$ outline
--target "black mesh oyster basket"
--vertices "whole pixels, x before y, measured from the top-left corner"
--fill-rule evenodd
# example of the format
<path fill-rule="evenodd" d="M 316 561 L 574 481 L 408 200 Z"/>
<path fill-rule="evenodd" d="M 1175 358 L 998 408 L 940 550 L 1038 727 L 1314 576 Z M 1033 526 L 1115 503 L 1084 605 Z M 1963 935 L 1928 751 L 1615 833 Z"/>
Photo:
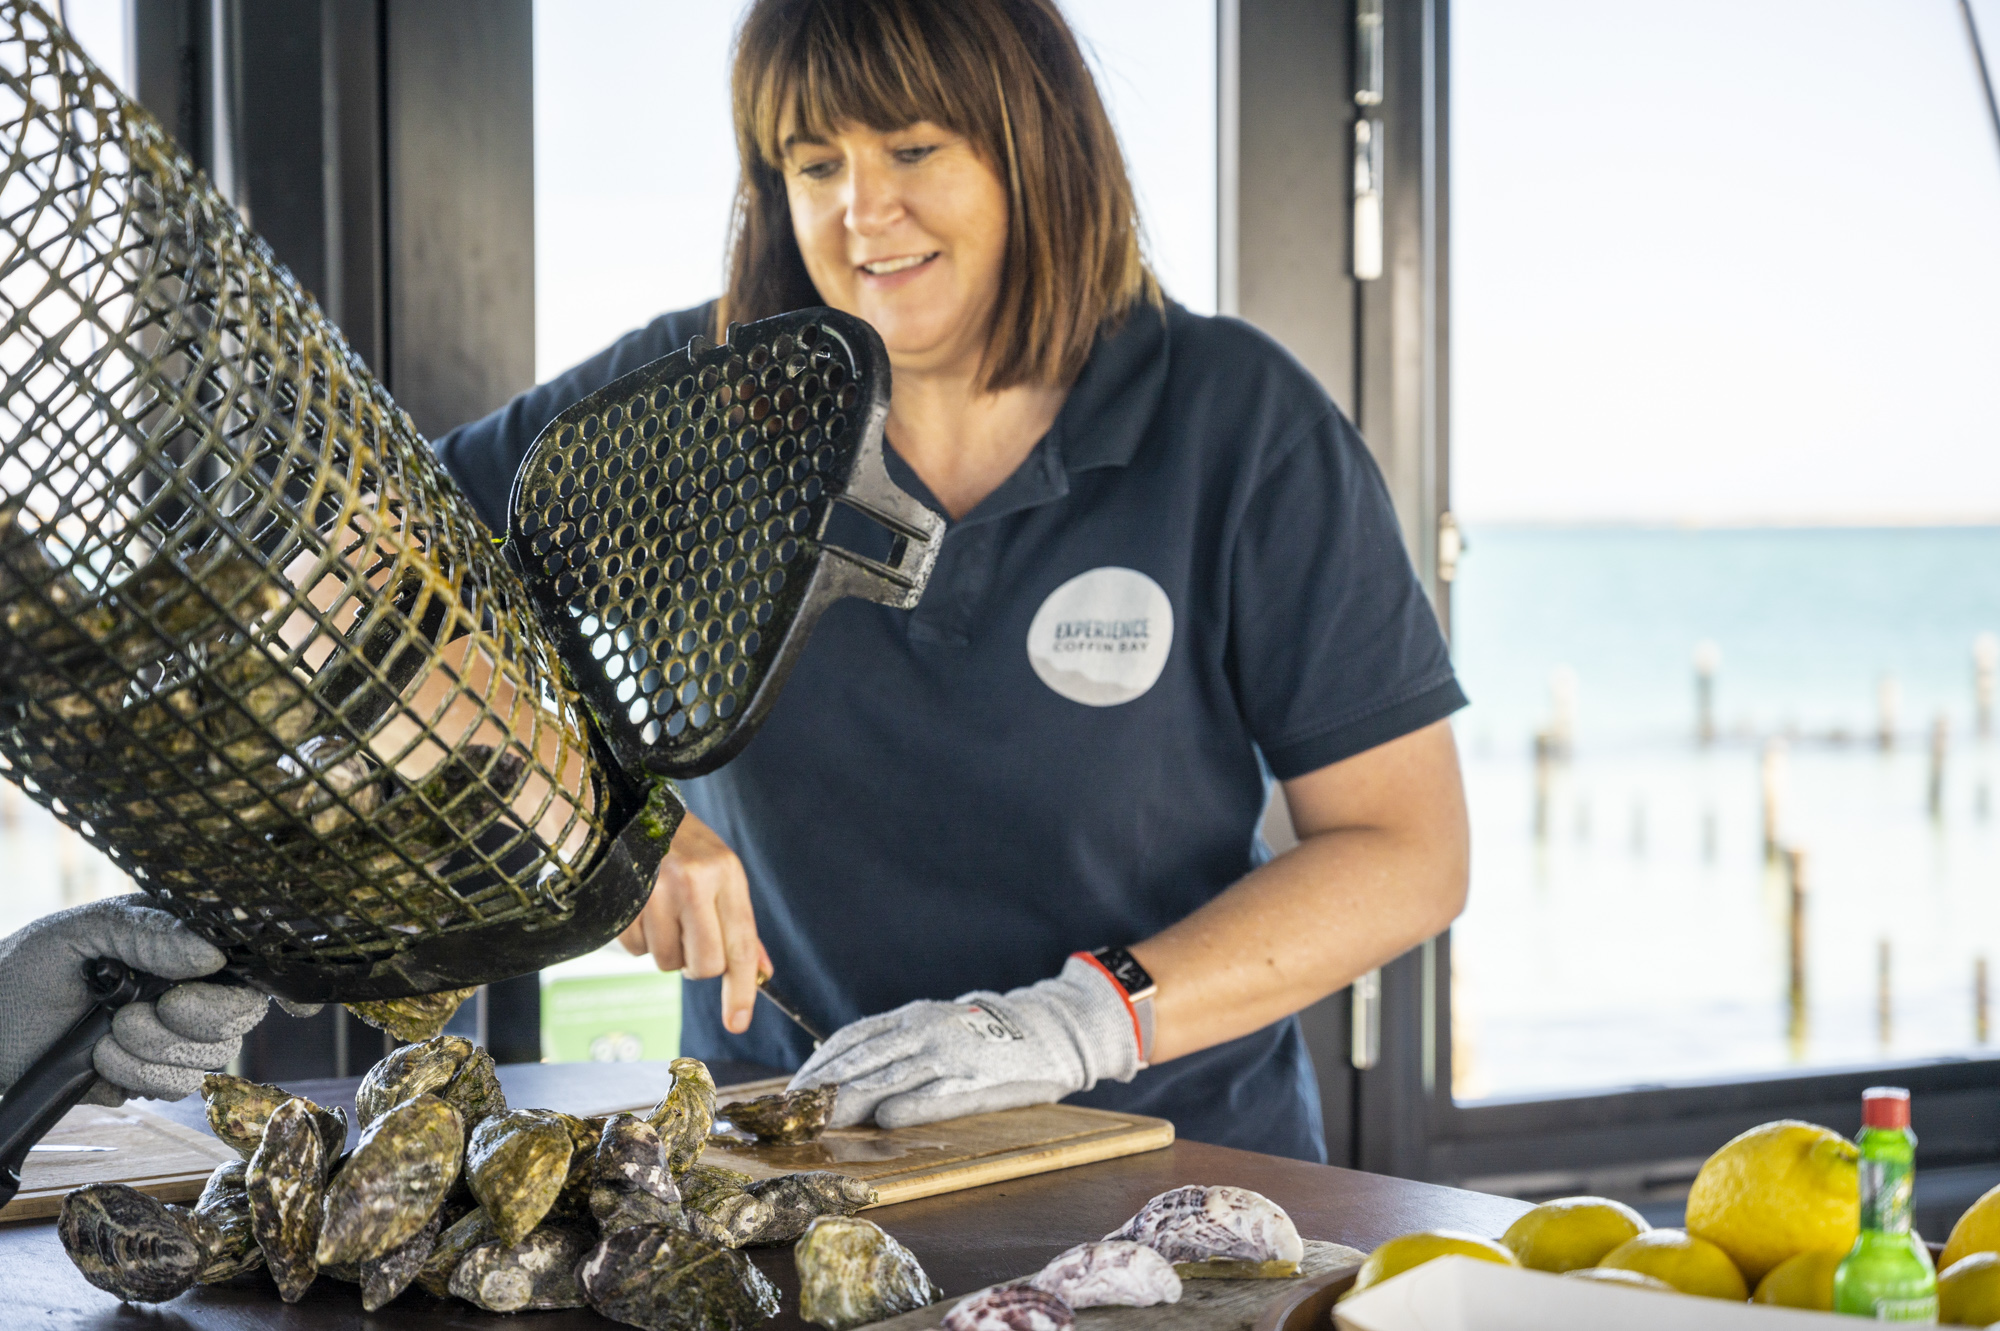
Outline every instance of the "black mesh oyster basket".
<path fill-rule="evenodd" d="M 500 979 L 602 944 L 637 912 L 680 809 L 669 788 L 629 783 L 600 743 L 521 582 L 410 423 L 315 305 L 146 113 L 121 95 L 36 5 L 0 3 L 0 593 L 0 760 L 8 776 L 109 856 L 153 898 L 227 951 L 237 972 L 268 990 L 300 1000 L 389 998 Z"/>

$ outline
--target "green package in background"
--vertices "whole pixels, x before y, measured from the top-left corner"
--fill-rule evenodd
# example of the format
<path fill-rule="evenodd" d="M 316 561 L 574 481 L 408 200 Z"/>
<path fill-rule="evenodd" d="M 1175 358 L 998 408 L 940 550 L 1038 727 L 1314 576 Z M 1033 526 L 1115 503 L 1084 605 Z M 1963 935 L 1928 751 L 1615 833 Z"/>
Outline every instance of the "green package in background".
<path fill-rule="evenodd" d="M 542 1045 L 545 1062 L 601 1062 L 664 1061 L 678 1056 L 681 1015 L 680 977 L 677 972 L 635 971 L 627 973 L 574 976 L 545 975 L 542 993 Z"/>

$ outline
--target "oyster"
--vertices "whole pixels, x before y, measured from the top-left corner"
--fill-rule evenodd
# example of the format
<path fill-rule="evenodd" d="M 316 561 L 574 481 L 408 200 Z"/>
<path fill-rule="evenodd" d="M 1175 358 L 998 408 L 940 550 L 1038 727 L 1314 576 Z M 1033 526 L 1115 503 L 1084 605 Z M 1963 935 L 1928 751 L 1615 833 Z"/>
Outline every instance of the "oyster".
<path fill-rule="evenodd" d="M 761 1142 L 773 1144 L 794 1144 L 816 1140 L 826 1128 L 831 1118 L 838 1086 L 825 1085 L 771 1095 L 725 1106 L 719 1111 L 733 1126 L 754 1136 Z"/>
<path fill-rule="evenodd" d="M 449 1292 L 489 1312 L 529 1311 L 585 1307 L 586 1300 L 576 1272 L 580 1260 L 592 1247 L 593 1239 L 576 1230 L 545 1225 L 532 1231 L 521 1243 L 511 1246 L 495 1240 L 475 1247 L 464 1255 L 450 1278 Z"/>
<path fill-rule="evenodd" d="M 834 1331 L 841 1331 L 926 1306 L 944 1295 L 908 1250 L 873 1222 L 848 1216 L 822 1216 L 811 1222 L 793 1250 L 800 1283 L 799 1316 Z"/>
<path fill-rule="evenodd" d="M 659 1134 L 667 1150 L 670 1170 L 676 1179 L 694 1165 L 705 1145 L 715 1117 L 715 1084 L 705 1064 L 694 1058 L 675 1058 L 669 1065 L 676 1081 L 667 1095 L 646 1117 Z"/>
<path fill-rule="evenodd" d="M 1075 1323 L 1074 1311 L 1060 1298 L 1025 1284 L 1011 1284 L 990 1288 L 965 1298 L 951 1308 L 942 1321 L 942 1331 L 1068 1331 Z"/>
<path fill-rule="evenodd" d="M 564 1185 L 575 1147 L 570 1131 L 556 1115 L 541 1110 L 516 1110 L 487 1118 L 474 1129 L 466 1150 L 466 1167 L 471 1190 L 493 1223 L 498 1240 L 507 1247 L 520 1243 L 546 1216 Z"/>
<path fill-rule="evenodd" d="M 1182 1278 L 1216 1277 L 1230 1278 L 1295 1276 L 1304 1254 L 1303 1241 L 1285 1210 L 1256 1192 L 1234 1187 L 1193 1185 L 1174 1189 L 1153 1198 L 1120 1229 L 1105 1237 L 1110 1240 L 1131 1240 L 1152 1248 L 1175 1265 Z"/>
<path fill-rule="evenodd" d="M 875 1190 L 863 1181 L 829 1171 L 813 1171 L 788 1174 L 752 1183 L 744 1191 L 769 1206 L 772 1215 L 745 1241 L 750 1244 L 790 1243 L 800 1237 L 813 1220 L 826 1215 L 850 1215 L 877 1200 Z"/>
<path fill-rule="evenodd" d="M 471 1042 L 457 1036 L 442 1035 L 420 1042 L 399 1047 L 368 1069 L 356 1091 L 357 1116 L 364 1129 L 392 1107 L 425 1092 L 443 1095 L 475 1051 Z"/>
<path fill-rule="evenodd" d="M 496 1237 L 492 1221 L 483 1208 L 475 1208 L 441 1230 L 431 1251 L 418 1273 L 416 1283 L 428 1292 L 440 1296 L 447 1295 L 453 1272 L 466 1253 Z"/>
<path fill-rule="evenodd" d="M 316 1258 L 329 1153 L 311 1102 L 296 1097 L 278 1105 L 269 1118 L 260 1144 L 249 1160 L 245 1176 L 254 1233 L 284 1301 L 298 1302 L 317 1274 Z"/>
<path fill-rule="evenodd" d="M 753 1176 L 724 1166 L 709 1164 L 696 1164 L 675 1178 L 684 1206 L 701 1209 L 714 1200 L 745 1191 L 754 1180 Z"/>
<path fill-rule="evenodd" d="M 655 1129 L 640 1116 L 620 1113 L 608 1122 L 590 1159 L 589 1208 L 601 1231 L 607 1233 L 634 1225 L 674 1223 L 681 1214 L 680 1196 L 667 1168 L 665 1150 Z"/>
<path fill-rule="evenodd" d="M 669 1226 L 633 1226 L 607 1236 L 586 1254 L 576 1271 L 591 1307 L 609 1318 L 653 1331 L 740 1331 L 778 1314 L 780 1297 L 767 1278 L 741 1253 L 720 1247 L 689 1232 Z"/>
<path fill-rule="evenodd" d="M 265 1124 L 278 1105 L 292 1098 L 290 1093 L 275 1085 L 260 1083 L 222 1073 L 208 1073 L 203 1077 L 201 1089 L 207 1121 L 216 1137 L 236 1150 L 247 1160 L 261 1141 Z"/>
<path fill-rule="evenodd" d="M 458 1111 L 468 1131 L 480 1121 L 495 1114 L 507 1112 L 507 1104 L 492 1055 L 484 1048 L 474 1047 L 458 1071 L 438 1094 Z"/>
<path fill-rule="evenodd" d="M 202 1284 L 220 1283 L 263 1268 L 266 1261 L 255 1237 L 246 1182 L 247 1163 L 235 1160 L 219 1166 L 211 1175 L 191 1212 L 207 1226 L 202 1236 L 205 1264 L 197 1279 Z"/>
<path fill-rule="evenodd" d="M 590 1196 L 594 1180 L 593 1161 L 607 1118 L 584 1118 L 555 1111 L 545 1111 L 560 1121 L 571 1135 L 572 1149 L 568 1170 L 561 1189 L 544 1222 L 595 1231 L 590 1206 Z"/>
<path fill-rule="evenodd" d="M 1145 1307 L 1180 1301 L 1182 1282 L 1171 1263 L 1153 1248 L 1127 1240 L 1110 1240 L 1076 1245 L 1053 1259 L 1026 1283 L 1057 1297 L 1076 1310 L 1099 1306 Z"/>
<path fill-rule="evenodd" d="M 57 1220 L 57 1233 L 70 1260 L 91 1284 L 129 1302 L 160 1302 L 176 1297 L 194 1285 L 206 1261 L 200 1240 L 163 1203 L 123 1184 L 92 1184 L 67 1194 Z"/>
<path fill-rule="evenodd" d="M 433 1212 L 427 1223 L 413 1236 L 378 1257 L 365 1258 L 358 1264 L 364 1311 L 372 1312 L 385 1306 L 399 1296 L 415 1279 L 431 1255 L 441 1229 L 442 1212 Z"/>
<path fill-rule="evenodd" d="M 400 999 L 375 999 L 366 1003 L 348 1003 L 345 1008 L 367 1023 L 413 1043 L 434 1039 L 478 985 L 464 989 L 447 989 L 442 993 L 424 993 Z M 402 919 L 402 908 L 389 902 L 380 907 L 362 912 L 372 919 L 376 917 Z M 432 819 L 446 835 L 431 835 L 438 845 L 425 845 L 435 854 L 451 838 L 442 819 Z M 383 854 L 400 863 L 401 856 L 385 850 Z"/>
<path fill-rule="evenodd" d="M 749 1243 L 772 1224 L 774 1213 L 771 1204 L 747 1190 L 754 1181 L 737 1171 L 711 1166 L 694 1166 L 680 1180 L 683 1208 L 687 1226 L 708 1240 L 733 1248 Z"/>
<path fill-rule="evenodd" d="M 382 1256 L 413 1238 L 433 1216 L 457 1176 L 465 1139 L 456 1111 L 433 1095 L 417 1095 L 373 1121 L 364 1133 L 354 1151 L 326 1188 L 324 1220 L 315 1255 L 320 1264 L 353 1263 Z"/>

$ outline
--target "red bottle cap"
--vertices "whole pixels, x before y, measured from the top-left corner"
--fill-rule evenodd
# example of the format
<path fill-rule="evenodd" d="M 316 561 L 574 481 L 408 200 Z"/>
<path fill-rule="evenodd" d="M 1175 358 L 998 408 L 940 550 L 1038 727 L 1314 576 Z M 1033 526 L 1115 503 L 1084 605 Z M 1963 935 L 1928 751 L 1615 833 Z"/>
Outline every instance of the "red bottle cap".
<path fill-rule="evenodd" d="M 1864 1090 L 1862 1120 L 1863 1128 L 1906 1129 L 1910 1124 L 1910 1106 L 1908 1089 L 1895 1087 L 1875 1087 Z"/>

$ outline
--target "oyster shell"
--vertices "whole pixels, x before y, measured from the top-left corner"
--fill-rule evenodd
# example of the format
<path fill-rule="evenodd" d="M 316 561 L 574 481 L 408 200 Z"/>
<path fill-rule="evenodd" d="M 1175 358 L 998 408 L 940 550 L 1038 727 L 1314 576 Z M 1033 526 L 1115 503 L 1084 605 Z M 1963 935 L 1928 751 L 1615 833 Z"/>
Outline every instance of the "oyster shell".
<path fill-rule="evenodd" d="M 329 1153 L 311 1102 L 295 1097 L 279 1105 L 271 1114 L 258 1147 L 249 1160 L 245 1178 L 254 1233 L 284 1302 L 298 1302 L 317 1274 L 316 1250 L 318 1245 Z"/>
<path fill-rule="evenodd" d="M 475 1051 L 471 1042 L 457 1036 L 442 1035 L 398 1048 L 368 1069 L 356 1091 L 356 1113 L 363 1128 L 397 1105 L 421 1093 L 440 1093 L 455 1080 Z"/>
<path fill-rule="evenodd" d="M 431 994 L 386 1000 L 369 1001 L 345 1004 L 347 1010 L 362 1021 L 386 1031 L 397 1039 L 412 1042 L 425 1042 L 437 1037 L 459 1008 L 476 990 L 475 986 Z M 363 913 L 400 919 L 403 911 L 386 900 L 381 911 Z"/>
<path fill-rule="evenodd" d="M 265 1124 L 278 1105 L 294 1097 L 279 1087 L 221 1073 L 208 1073 L 203 1077 L 201 1089 L 207 1121 L 216 1137 L 236 1150 L 247 1160 L 261 1141 Z"/>
<path fill-rule="evenodd" d="M 354 1151 L 326 1188 L 324 1221 L 315 1256 L 320 1264 L 355 1263 L 382 1256 L 413 1238 L 433 1216 L 457 1176 L 465 1137 L 456 1111 L 433 1095 L 417 1095 L 375 1120 L 363 1134 Z"/>
<path fill-rule="evenodd" d="M 575 1230 L 545 1225 L 532 1231 L 520 1244 L 510 1245 L 494 1240 L 470 1249 L 456 1267 L 449 1282 L 449 1292 L 489 1312 L 508 1312 L 585 1307 L 584 1290 L 577 1276 L 578 1261 L 592 1248 L 592 1237 Z"/>
<path fill-rule="evenodd" d="M 417 1274 L 416 1283 L 428 1292 L 442 1297 L 449 1293 L 449 1283 L 455 1269 L 466 1253 L 495 1237 L 494 1225 L 484 1209 L 477 1207 L 441 1230 L 430 1253 Z"/>
<path fill-rule="evenodd" d="M 1285 1210 L 1256 1192 L 1234 1187 L 1193 1185 L 1174 1189 L 1153 1198 L 1120 1229 L 1105 1237 L 1109 1240 L 1132 1240 L 1154 1249 L 1174 1265 L 1182 1278 L 1263 1278 L 1295 1275 L 1304 1254 L 1303 1241 Z"/>
<path fill-rule="evenodd" d="M 719 1111 L 733 1126 L 754 1136 L 761 1142 L 773 1144 L 795 1144 L 816 1140 L 827 1127 L 832 1114 L 838 1087 L 833 1084 L 779 1093 L 725 1106 Z"/>
<path fill-rule="evenodd" d="M 594 1180 L 593 1161 L 607 1118 L 584 1118 L 555 1111 L 545 1111 L 560 1121 L 569 1132 L 573 1148 L 567 1173 L 557 1198 L 543 1222 L 596 1232 L 590 1206 L 590 1195 Z"/>
<path fill-rule="evenodd" d="M 1010 1284 L 987 1289 L 961 1300 L 944 1316 L 942 1331 L 1068 1331 L 1075 1323 L 1074 1311 L 1060 1298 L 1025 1284 Z"/>
<path fill-rule="evenodd" d="M 437 1094 L 458 1111 L 468 1131 L 483 1119 L 507 1110 L 506 1098 L 491 1054 L 483 1048 L 474 1047 L 458 1071 Z"/>
<path fill-rule="evenodd" d="M 734 1249 L 752 1241 L 772 1224 L 774 1213 L 771 1204 L 747 1191 L 753 1181 L 749 1176 L 722 1167 L 694 1166 L 680 1180 L 684 1216 L 687 1226 L 708 1240 Z"/>
<path fill-rule="evenodd" d="M 205 1263 L 197 1279 L 202 1284 L 221 1283 L 264 1268 L 265 1257 L 255 1238 L 246 1181 L 247 1163 L 239 1160 L 220 1165 L 211 1175 L 191 1212 L 208 1226 L 202 1237 Z"/>
<path fill-rule="evenodd" d="M 585 1256 L 576 1270 L 591 1307 L 609 1318 L 653 1331 L 740 1331 L 778 1314 L 779 1293 L 745 1256 L 672 1226 L 632 1226 L 608 1235 Z"/>
<path fill-rule="evenodd" d="M 385 1306 L 401 1295 L 414 1280 L 430 1256 L 441 1229 L 442 1212 L 433 1212 L 430 1218 L 418 1232 L 402 1243 L 377 1257 L 363 1259 L 358 1265 L 364 1310 L 372 1312 Z"/>
<path fill-rule="evenodd" d="M 696 1164 L 674 1178 L 684 1206 L 702 1210 L 711 1201 L 745 1191 L 754 1180 L 752 1175 L 723 1166 L 711 1164 Z"/>
<path fill-rule="evenodd" d="M 715 1083 L 705 1064 L 694 1058 L 676 1058 L 668 1065 L 676 1080 L 668 1095 L 646 1117 L 659 1134 L 667 1150 L 670 1171 L 677 1179 L 694 1165 L 705 1145 L 715 1118 Z"/>
<path fill-rule="evenodd" d="M 680 1196 L 667 1167 L 665 1150 L 656 1130 L 645 1119 L 632 1114 L 619 1114 L 608 1121 L 590 1158 L 589 1210 L 602 1232 L 608 1233 L 634 1225 L 675 1223 L 681 1213 Z"/>
<path fill-rule="evenodd" d="M 799 1316 L 834 1331 L 843 1331 L 925 1306 L 942 1298 L 944 1292 L 929 1278 L 913 1255 L 880 1227 L 865 1219 L 843 1216 L 821 1216 L 810 1223 L 793 1250 L 800 1285 Z"/>
<path fill-rule="evenodd" d="M 788 1174 L 750 1184 L 745 1192 L 769 1206 L 771 1215 L 745 1242 L 761 1245 L 793 1242 L 802 1235 L 813 1220 L 826 1215 L 850 1215 L 876 1201 L 875 1189 L 860 1180 L 829 1171 L 808 1171 Z"/>
<path fill-rule="evenodd" d="M 1026 1283 L 1059 1298 L 1076 1310 L 1099 1306 L 1145 1307 L 1180 1301 L 1183 1283 L 1171 1263 L 1156 1250 L 1130 1240 L 1109 1240 L 1076 1245 L 1056 1257 Z"/>
<path fill-rule="evenodd" d="M 493 1222 L 497 1239 L 506 1247 L 521 1243 L 549 1212 L 565 1183 L 575 1146 L 569 1129 L 555 1114 L 538 1110 L 515 1110 L 485 1119 L 473 1130 L 466 1152 L 466 1167 L 471 1190 Z"/>
<path fill-rule="evenodd" d="M 129 1302 L 160 1302 L 177 1297 L 195 1284 L 206 1260 L 200 1241 L 163 1203 L 123 1184 L 92 1184 L 67 1194 L 57 1220 L 57 1233 L 70 1260 L 91 1284 Z"/>

